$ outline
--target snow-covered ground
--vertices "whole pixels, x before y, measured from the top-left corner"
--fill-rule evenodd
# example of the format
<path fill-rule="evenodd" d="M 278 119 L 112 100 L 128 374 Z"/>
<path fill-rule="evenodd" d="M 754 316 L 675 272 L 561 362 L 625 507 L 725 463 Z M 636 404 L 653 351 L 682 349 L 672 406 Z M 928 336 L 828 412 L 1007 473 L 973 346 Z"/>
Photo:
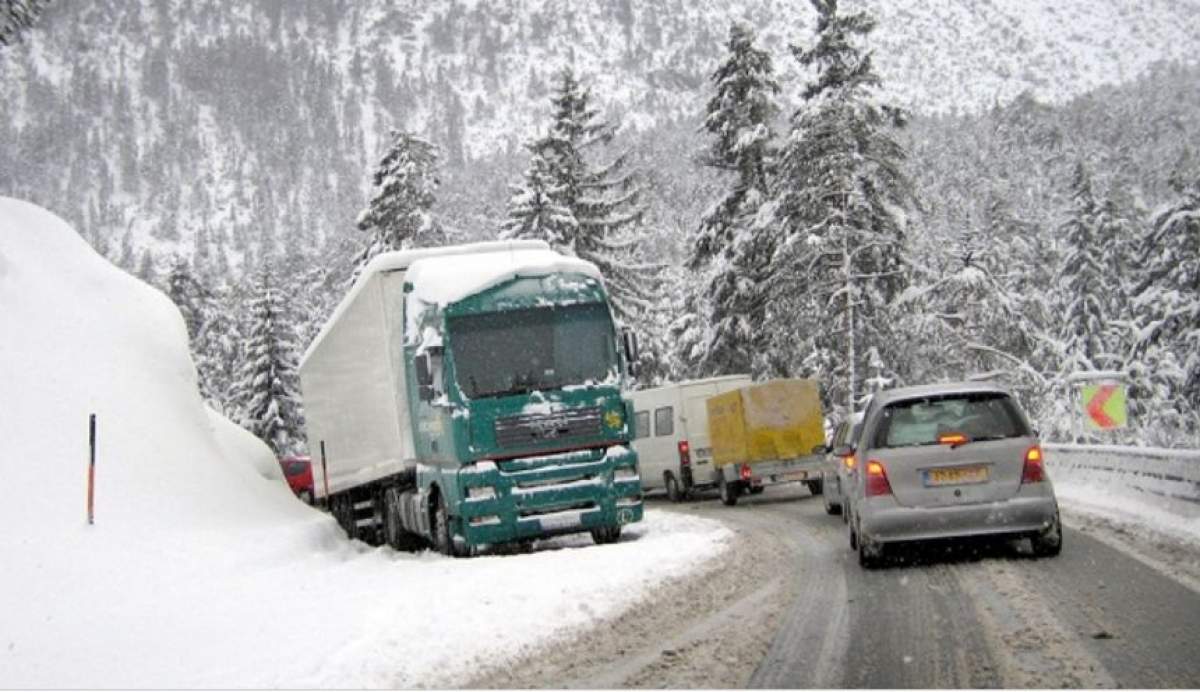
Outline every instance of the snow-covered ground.
<path fill-rule="evenodd" d="M 728 548 L 730 532 L 714 521 L 650 511 L 617 545 L 593 547 L 588 536 L 546 541 L 535 554 L 454 560 L 428 553 L 404 554 L 347 541 L 329 517 L 296 501 L 278 477 L 269 449 L 201 404 L 181 318 L 167 297 L 107 264 L 62 220 L 30 204 L 0 198 L 0 479 L 2 487 L 0 546 L 0 685 L 7 687 L 403 687 L 449 685 L 467 678 L 476 662 L 501 663 L 574 629 L 617 615 L 663 580 L 688 573 Z M 95 526 L 85 523 L 87 418 L 93 412 L 99 420 Z"/>
<path fill-rule="evenodd" d="M 1049 445 L 1047 449 L 1047 463 L 1060 504 L 1076 513 L 1102 518 L 1114 523 L 1151 530 L 1200 547 L 1200 487 L 1196 480 L 1200 475 L 1200 454 L 1175 450 L 1158 450 L 1095 446 Z"/>

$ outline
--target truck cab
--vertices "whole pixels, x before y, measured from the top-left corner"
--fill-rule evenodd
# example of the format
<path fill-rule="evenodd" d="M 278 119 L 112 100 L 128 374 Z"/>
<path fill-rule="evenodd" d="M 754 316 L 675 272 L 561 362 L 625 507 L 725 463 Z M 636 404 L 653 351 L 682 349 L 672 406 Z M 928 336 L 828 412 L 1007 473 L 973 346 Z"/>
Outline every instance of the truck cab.
<path fill-rule="evenodd" d="M 326 450 L 316 484 L 350 534 L 401 547 L 417 536 L 449 554 L 469 554 L 482 545 L 524 541 L 562 533 L 589 531 L 598 543 L 617 541 L 622 527 L 643 517 L 636 453 L 629 447 L 634 425 L 620 389 L 632 354 L 622 348 L 602 279 L 593 264 L 552 252 L 544 243 L 527 241 L 394 253 L 373 260 L 330 324 L 320 346 L 311 347 L 300 370 L 312 441 Z M 337 331 L 358 333 L 336 344 Z"/>

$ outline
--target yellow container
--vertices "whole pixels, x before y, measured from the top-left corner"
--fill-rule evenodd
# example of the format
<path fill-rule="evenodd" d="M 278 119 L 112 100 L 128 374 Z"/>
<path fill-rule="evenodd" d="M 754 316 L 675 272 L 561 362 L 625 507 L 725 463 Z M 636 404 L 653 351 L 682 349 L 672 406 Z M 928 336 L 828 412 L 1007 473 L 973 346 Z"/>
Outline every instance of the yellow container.
<path fill-rule="evenodd" d="M 782 379 L 755 384 L 707 398 L 708 423 L 714 463 L 717 468 L 730 464 L 792 459 L 812 455 L 815 446 L 824 445 L 823 415 L 818 386 L 814 380 L 798 379 Z"/>

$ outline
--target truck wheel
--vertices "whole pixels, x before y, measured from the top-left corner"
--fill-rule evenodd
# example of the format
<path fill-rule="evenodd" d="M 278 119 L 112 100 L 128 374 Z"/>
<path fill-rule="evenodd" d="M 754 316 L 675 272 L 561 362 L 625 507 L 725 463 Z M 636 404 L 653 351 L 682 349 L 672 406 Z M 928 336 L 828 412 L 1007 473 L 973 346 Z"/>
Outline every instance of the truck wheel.
<path fill-rule="evenodd" d="M 719 476 L 718 487 L 720 498 L 723 504 L 730 506 L 737 505 L 738 497 L 740 493 L 740 483 L 727 481 L 723 473 Z"/>
<path fill-rule="evenodd" d="M 357 537 L 357 533 L 354 521 L 354 515 L 353 504 L 348 493 L 341 493 L 332 497 L 330 504 L 330 509 L 331 513 L 339 525 L 347 535 L 348 538 L 353 539 Z"/>
<path fill-rule="evenodd" d="M 383 533 L 384 541 L 392 548 L 399 551 L 414 551 L 424 547 L 424 542 L 421 537 L 408 531 L 403 527 L 400 516 L 400 489 L 391 487 L 383 492 Z"/>
<path fill-rule="evenodd" d="M 434 546 L 439 553 L 453 557 L 470 557 L 476 555 L 476 549 L 471 546 L 461 545 L 455 542 L 450 528 L 450 518 L 445 504 L 439 493 L 435 498 L 436 506 L 433 522 Z"/>
<path fill-rule="evenodd" d="M 668 498 L 672 503 L 678 503 L 682 501 L 683 497 L 678 480 L 669 472 L 665 472 L 665 485 Z"/>
<path fill-rule="evenodd" d="M 622 530 L 622 526 L 608 526 L 610 527 L 593 528 L 590 532 L 594 542 L 598 545 L 611 544 L 619 541 Z"/>

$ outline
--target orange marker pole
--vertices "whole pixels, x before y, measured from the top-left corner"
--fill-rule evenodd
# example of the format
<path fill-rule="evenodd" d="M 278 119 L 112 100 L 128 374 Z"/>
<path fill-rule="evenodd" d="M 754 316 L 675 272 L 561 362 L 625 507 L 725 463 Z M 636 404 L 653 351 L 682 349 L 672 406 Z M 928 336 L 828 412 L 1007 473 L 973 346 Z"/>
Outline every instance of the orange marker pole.
<path fill-rule="evenodd" d="M 87 496 L 87 517 L 89 526 L 94 524 L 94 488 L 96 449 L 96 414 L 90 414 L 89 419 L 89 446 L 90 450 L 89 457 L 88 481 Z"/>

